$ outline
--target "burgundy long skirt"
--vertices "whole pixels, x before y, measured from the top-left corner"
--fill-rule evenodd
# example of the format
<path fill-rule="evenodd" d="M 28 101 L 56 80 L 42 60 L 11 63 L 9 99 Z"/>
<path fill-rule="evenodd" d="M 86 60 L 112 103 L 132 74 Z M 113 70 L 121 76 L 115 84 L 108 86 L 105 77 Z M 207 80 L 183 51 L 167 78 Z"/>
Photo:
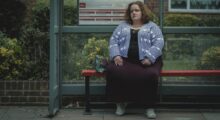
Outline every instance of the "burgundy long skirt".
<path fill-rule="evenodd" d="M 155 105 L 155 104 L 157 100 L 157 96 L 158 82 L 159 76 L 162 66 L 162 59 L 160 56 L 156 61 L 155 63 L 150 66 L 143 66 L 139 60 L 133 61 L 135 60 L 130 60 L 126 58 L 123 58 L 123 66 L 116 66 L 113 62 L 109 64 L 108 65 L 106 69 L 106 78 L 107 82 L 106 87 L 106 94 L 109 100 L 113 101 L 114 102 L 135 102 L 142 103 L 146 105 Z"/>

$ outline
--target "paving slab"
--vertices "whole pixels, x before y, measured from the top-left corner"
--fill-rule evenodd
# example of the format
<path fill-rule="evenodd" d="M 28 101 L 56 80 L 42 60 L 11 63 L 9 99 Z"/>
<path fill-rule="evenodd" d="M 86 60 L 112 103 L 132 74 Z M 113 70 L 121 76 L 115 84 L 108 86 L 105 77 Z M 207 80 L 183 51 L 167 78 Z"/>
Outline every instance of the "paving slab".
<path fill-rule="evenodd" d="M 126 110 L 126 114 L 122 116 L 119 116 L 115 115 L 115 109 L 92 109 L 92 115 L 85 115 L 84 113 L 84 109 L 82 108 L 75 108 L 61 109 L 55 117 L 51 118 L 48 117 L 48 107 L 46 106 L 1 106 L 0 109 L 0 120 L 153 120 L 151 119 L 147 119 L 146 115 L 144 114 L 145 110 L 146 109 L 134 109 L 134 108 Z M 157 117 L 155 120 L 220 120 L 220 108 L 219 110 L 213 109 L 156 109 Z"/>
<path fill-rule="evenodd" d="M 220 120 L 220 109 L 209 109 L 207 110 L 200 110 L 201 114 L 202 113 L 206 120 Z"/>
<path fill-rule="evenodd" d="M 19 120 L 21 118 L 23 120 L 32 120 L 30 119 L 34 120 L 35 119 L 35 115 L 34 112 L 30 111 L 29 110 L 31 109 L 27 109 L 23 107 L 9 107 L 7 111 L 2 118 L 4 120 Z"/>
<path fill-rule="evenodd" d="M 197 112 L 159 112 L 157 116 L 157 120 L 206 120 L 201 113 Z"/>
<path fill-rule="evenodd" d="M 60 111 L 59 112 L 56 117 L 53 118 L 53 120 L 103 120 L 104 115 L 103 114 L 103 110 L 99 109 L 93 110 L 94 113 L 91 115 L 84 115 L 84 109 L 63 109 Z"/>
<path fill-rule="evenodd" d="M 2 120 L 4 116 L 7 112 L 8 109 L 5 107 L 0 107 L 0 120 Z"/>
<path fill-rule="evenodd" d="M 141 120 L 147 120 L 147 118 L 145 114 L 144 113 L 145 110 L 143 109 L 126 109 L 126 111 L 125 115 L 121 116 L 119 116 L 115 115 L 115 109 L 105 109 L 104 116 L 104 120 L 136 120 L 134 119 Z"/>

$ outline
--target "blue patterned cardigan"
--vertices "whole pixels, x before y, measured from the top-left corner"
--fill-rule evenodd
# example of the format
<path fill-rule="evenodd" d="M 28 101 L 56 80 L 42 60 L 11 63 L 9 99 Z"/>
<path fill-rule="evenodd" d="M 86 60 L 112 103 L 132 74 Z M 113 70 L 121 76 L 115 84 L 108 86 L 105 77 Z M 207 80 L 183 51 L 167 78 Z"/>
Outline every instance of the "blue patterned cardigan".
<path fill-rule="evenodd" d="M 162 51 L 164 44 L 164 39 L 161 31 L 159 27 L 154 23 L 150 21 L 146 24 L 143 25 L 140 29 L 138 33 L 138 40 L 139 56 L 139 60 L 144 60 L 142 59 L 147 58 L 153 63 L 155 63 L 156 59 L 160 56 L 162 55 Z M 131 25 L 125 22 L 121 22 L 114 31 L 110 39 L 109 46 L 110 55 L 110 59 L 113 60 L 114 57 L 117 56 L 127 57 L 130 40 L 131 36 L 130 31 Z"/>

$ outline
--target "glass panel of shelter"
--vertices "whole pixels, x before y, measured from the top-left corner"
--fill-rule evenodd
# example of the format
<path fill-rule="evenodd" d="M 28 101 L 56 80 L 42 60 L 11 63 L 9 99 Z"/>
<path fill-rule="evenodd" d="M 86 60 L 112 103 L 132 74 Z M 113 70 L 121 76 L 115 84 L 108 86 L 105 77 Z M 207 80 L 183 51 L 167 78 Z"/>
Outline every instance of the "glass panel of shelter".
<path fill-rule="evenodd" d="M 196 67 L 201 56 L 207 48 L 214 46 L 219 45 L 219 35 L 213 34 L 205 34 L 207 35 L 201 34 L 168 34 L 164 33 L 166 43 L 164 49 L 164 69 L 200 69 Z M 64 33 L 62 40 L 62 55 L 61 59 L 62 63 L 61 67 L 62 77 L 62 82 L 79 83 L 84 82 L 82 77 L 80 75 L 80 70 L 84 69 L 85 65 L 83 67 L 82 60 L 82 55 L 85 44 L 87 44 L 89 39 L 94 38 L 97 40 L 105 39 L 107 42 L 111 34 L 112 33 L 95 33 L 94 34 L 92 30 L 91 33 Z M 64 0 L 64 25 L 67 26 L 79 25 L 78 16 L 78 10 L 77 5 L 80 2 L 76 0 L 68 1 L 70 0 Z M 210 22 L 204 25 L 197 22 L 188 25 L 184 25 L 185 23 L 177 25 L 175 23 L 167 24 L 166 17 L 170 16 L 169 15 L 168 11 L 165 11 L 165 20 L 164 22 L 165 26 L 182 26 L 182 25 L 190 27 L 193 26 L 219 26 L 220 23 L 215 22 L 213 25 L 213 22 Z M 220 18 L 220 14 L 206 14 L 205 17 L 208 18 L 216 18 L 216 16 Z M 152 13 L 156 13 L 156 20 L 158 20 L 159 13 L 156 8 Z M 103 78 L 100 80 L 96 78 L 92 81 L 99 83 L 99 81 L 104 82 Z M 200 16 L 194 16 L 201 20 L 204 17 Z M 181 0 L 181 2 L 186 3 L 188 0 Z M 164 6 L 167 6 L 168 2 L 164 2 Z M 176 3 L 171 2 L 175 6 Z M 182 7 L 186 7 L 183 4 Z M 195 14 L 189 14 L 193 16 Z M 212 41 L 208 40 L 212 38 Z M 157 22 L 159 21 L 154 21 Z"/>

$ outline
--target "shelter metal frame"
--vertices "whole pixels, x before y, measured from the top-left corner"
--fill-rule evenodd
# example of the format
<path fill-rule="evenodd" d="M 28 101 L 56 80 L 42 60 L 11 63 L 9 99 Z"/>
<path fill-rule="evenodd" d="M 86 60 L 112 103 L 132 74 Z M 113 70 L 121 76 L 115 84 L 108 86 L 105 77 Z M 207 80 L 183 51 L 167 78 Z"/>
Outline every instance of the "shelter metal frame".
<path fill-rule="evenodd" d="M 85 91 L 84 88 L 84 84 L 80 85 L 68 84 L 63 84 L 60 76 L 62 72 L 60 71 L 61 65 L 60 66 L 61 61 L 61 57 L 62 51 L 60 47 L 61 46 L 62 34 L 69 33 L 92 33 L 90 32 L 97 33 L 110 33 L 114 30 L 116 26 L 110 25 L 105 25 L 107 26 L 102 25 L 100 26 L 96 25 L 86 26 L 64 26 L 63 23 L 63 9 L 64 1 L 62 0 L 50 0 L 50 49 L 49 72 L 49 114 L 50 116 L 54 116 L 59 110 L 61 108 L 62 98 L 63 95 L 84 95 Z M 190 33 L 197 34 L 195 33 L 202 34 L 219 34 L 220 32 L 220 27 L 164 27 L 163 24 L 163 17 L 164 7 L 163 9 L 164 2 L 163 0 L 159 0 L 160 4 L 160 19 L 159 23 L 162 30 L 164 34 L 186 34 Z M 91 94 L 104 94 L 104 85 L 92 85 L 91 88 Z M 175 86 L 163 86 L 169 88 L 176 92 L 178 92 L 178 90 L 176 91 L 175 89 L 179 89 Z M 211 87 L 203 86 L 204 87 L 198 86 L 196 88 L 205 89 L 212 91 Z M 185 86 L 186 90 L 190 86 Z M 190 90 L 195 90 L 193 89 L 195 88 L 190 88 Z M 219 89 L 220 91 L 220 87 L 218 87 Z M 194 89 L 197 90 L 198 91 L 199 89 Z M 182 93 L 182 91 L 179 92 Z"/>

